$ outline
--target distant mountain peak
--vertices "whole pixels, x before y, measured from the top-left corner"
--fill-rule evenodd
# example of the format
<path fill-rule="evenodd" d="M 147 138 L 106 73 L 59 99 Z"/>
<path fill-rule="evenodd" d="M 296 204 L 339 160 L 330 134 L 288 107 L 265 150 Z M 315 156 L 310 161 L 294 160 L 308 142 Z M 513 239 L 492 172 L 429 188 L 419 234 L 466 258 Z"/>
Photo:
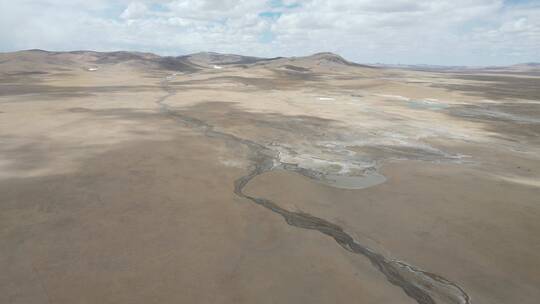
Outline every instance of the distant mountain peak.
<path fill-rule="evenodd" d="M 303 57 L 307 59 L 317 61 L 317 64 L 322 65 L 328 64 L 335 65 L 359 66 L 364 67 L 369 67 L 367 66 L 358 64 L 347 60 L 341 56 L 337 54 L 330 52 L 321 52 L 305 57 Z"/>
<path fill-rule="evenodd" d="M 337 57 L 341 57 L 341 56 L 335 53 L 331 52 L 319 52 L 311 55 L 312 56 L 322 56 Z"/>
<path fill-rule="evenodd" d="M 341 56 L 337 54 L 330 52 L 320 52 L 309 56 L 308 57 L 316 59 L 328 60 L 332 61 L 341 62 L 346 62 L 346 60 Z"/>

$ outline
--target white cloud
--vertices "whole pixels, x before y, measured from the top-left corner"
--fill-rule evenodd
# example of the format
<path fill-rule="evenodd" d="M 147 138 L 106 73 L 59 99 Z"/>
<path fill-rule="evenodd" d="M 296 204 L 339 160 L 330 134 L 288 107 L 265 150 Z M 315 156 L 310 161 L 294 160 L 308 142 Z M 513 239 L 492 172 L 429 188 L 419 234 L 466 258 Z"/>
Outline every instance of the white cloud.
<path fill-rule="evenodd" d="M 131 2 L 127 7 L 122 13 L 120 16 L 120 18 L 129 20 L 134 19 L 139 19 L 143 17 L 147 14 L 148 10 L 147 6 L 143 3 L 137 2 Z"/>
<path fill-rule="evenodd" d="M 59 50 L 84 49 L 110 50 L 120 49 L 153 51 L 164 54 L 177 54 L 200 51 L 219 51 L 263 56 L 300 55 L 321 51 L 334 51 L 361 62 L 464 64 L 504 64 L 521 61 L 540 61 L 540 6 L 532 4 L 509 5 L 500 0 L 435 0 L 431 1 L 409 0 L 316 0 L 271 2 L 262 0 L 161 0 L 120 1 L 104 0 L 85 1 L 79 0 L 21 0 L 2 3 L 0 9 L 0 50 L 4 51 L 31 48 L 39 48 Z M 261 12 L 273 12 L 274 18 L 259 17 Z"/>

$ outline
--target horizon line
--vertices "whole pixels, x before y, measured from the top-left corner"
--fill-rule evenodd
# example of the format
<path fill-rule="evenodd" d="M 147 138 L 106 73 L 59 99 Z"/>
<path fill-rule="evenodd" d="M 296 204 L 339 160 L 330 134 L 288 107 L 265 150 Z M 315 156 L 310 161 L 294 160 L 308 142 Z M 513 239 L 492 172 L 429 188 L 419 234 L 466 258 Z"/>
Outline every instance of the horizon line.
<path fill-rule="evenodd" d="M 37 48 L 33 48 L 31 49 L 25 49 L 10 51 L 0 51 L 0 54 L 5 54 L 21 52 L 33 52 L 62 53 L 87 52 L 102 53 L 121 53 L 119 52 L 132 53 L 147 54 L 165 58 L 170 57 L 181 57 L 194 55 L 204 53 L 211 53 L 219 55 L 227 55 L 258 58 L 263 59 L 296 58 L 308 57 L 322 54 L 330 54 L 338 56 L 352 63 L 377 66 L 398 67 L 423 67 L 460 68 L 477 68 L 500 67 L 506 67 L 520 65 L 540 65 L 540 61 L 518 62 L 512 64 L 502 65 L 448 65 L 440 64 L 418 63 L 396 63 L 374 62 L 359 62 L 348 59 L 337 53 L 329 51 L 323 51 L 300 56 L 283 56 L 265 57 L 236 53 L 225 53 L 213 51 L 202 51 L 173 55 L 165 55 L 150 51 L 130 50 L 123 49 L 109 50 L 74 49 L 72 50 L 49 50 Z"/>

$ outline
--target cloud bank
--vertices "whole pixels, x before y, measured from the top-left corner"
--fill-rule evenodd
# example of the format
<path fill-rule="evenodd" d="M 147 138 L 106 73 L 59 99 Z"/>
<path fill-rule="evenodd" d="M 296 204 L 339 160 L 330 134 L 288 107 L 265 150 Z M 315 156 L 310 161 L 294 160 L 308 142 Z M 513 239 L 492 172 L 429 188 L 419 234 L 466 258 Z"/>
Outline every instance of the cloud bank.
<path fill-rule="evenodd" d="M 323 51 L 335 52 L 357 62 L 373 63 L 377 62 L 410 64 L 417 63 L 452 65 L 488 65 L 540 61 L 540 3 L 534 0 L 434 0 L 430 1 L 410 0 L 307 0 L 303 1 L 279 0 L 264 1 L 252 0 L 181 0 L 161 1 L 95 0 L 91 1 L 71 0 L 5 0 L 0 5 L 0 52 L 36 48 L 51 50 L 127 50 L 148 51 L 166 55 L 177 55 L 201 51 L 211 51 L 272 57 L 303 55 Z"/>

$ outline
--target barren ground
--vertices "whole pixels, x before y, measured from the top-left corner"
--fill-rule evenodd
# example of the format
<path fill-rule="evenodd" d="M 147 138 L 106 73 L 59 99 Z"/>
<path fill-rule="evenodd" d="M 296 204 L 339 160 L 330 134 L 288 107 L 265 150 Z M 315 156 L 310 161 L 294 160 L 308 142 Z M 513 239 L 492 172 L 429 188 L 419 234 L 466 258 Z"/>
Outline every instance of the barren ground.
<path fill-rule="evenodd" d="M 248 57 L 241 62 L 215 62 L 205 56 L 178 60 L 139 55 L 84 53 L 50 53 L 31 51 L 0 55 L 0 288 L 0 303 L 477 303 L 538 303 L 540 292 L 540 77 L 533 73 L 473 72 L 430 72 L 367 67 L 340 61 L 340 57 L 324 54 L 301 58 L 264 60 Z"/>

